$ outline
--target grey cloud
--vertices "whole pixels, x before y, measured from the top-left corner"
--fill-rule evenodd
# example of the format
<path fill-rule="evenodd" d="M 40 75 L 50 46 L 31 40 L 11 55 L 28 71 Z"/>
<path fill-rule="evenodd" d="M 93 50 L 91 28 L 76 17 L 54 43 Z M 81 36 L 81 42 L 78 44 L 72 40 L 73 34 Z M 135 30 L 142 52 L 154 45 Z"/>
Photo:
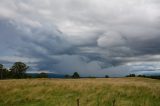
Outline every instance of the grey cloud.
<path fill-rule="evenodd" d="M 16 56 L 15 61 L 18 61 L 19 57 L 25 57 L 25 62 L 33 64 L 34 70 L 45 70 L 54 71 L 58 73 L 70 73 L 74 71 L 78 71 L 84 75 L 87 74 L 102 75 L 106 73 L 113 74 L 111 73 L 124 74 L 130 72 L 129 68 L 134 69 L 132 66 L 128 66 L 128 64 L 133 64 L 140 62 L 159 62 L 160 49 L 159 45 L 160 35 L 159 27 L 160 29 L 160 4 L 158 0 L 136 0 L 132 1 L 124 0 L 94 0 L 90 1 L 82 0 L 60 0 L 62 1 L 42 0 L 37 1 L 31 0 L 14 0 L 10 1 L 2 0 L 0 6 L 0 49 L 4 51 L 0 52 L 0 57 L 10 56 L 11 57 Z M 29 61 L 28 58 L 33 58 L 37 61 Z M 112 70 L 123 70 L 121 71 L 110 71 Z M 2 63 L 6 64 L 3 59 Z M 142 64 L 140 65 L 144 66 L 147 64 Z"/>

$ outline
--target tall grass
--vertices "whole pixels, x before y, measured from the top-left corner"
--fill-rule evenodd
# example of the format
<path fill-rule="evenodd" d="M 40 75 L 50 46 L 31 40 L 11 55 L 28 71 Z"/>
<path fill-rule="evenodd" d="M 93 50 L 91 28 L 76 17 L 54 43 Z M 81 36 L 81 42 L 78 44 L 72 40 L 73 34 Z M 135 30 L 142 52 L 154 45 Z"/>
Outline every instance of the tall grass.
<path fill-rule="evenodd" d="M 80 102 L 80 106 L 112 106 L 114 101 L 115 102 L 115 106 L 160 106 L 160 80 L 156 80 L 144 78 L 109 78 L 107 79 L 35 79 L 13 80 L 4 80 L 0 81 L 0 106 L 76 106 L 77 104 L 76 102 L 78 98 Z"/>

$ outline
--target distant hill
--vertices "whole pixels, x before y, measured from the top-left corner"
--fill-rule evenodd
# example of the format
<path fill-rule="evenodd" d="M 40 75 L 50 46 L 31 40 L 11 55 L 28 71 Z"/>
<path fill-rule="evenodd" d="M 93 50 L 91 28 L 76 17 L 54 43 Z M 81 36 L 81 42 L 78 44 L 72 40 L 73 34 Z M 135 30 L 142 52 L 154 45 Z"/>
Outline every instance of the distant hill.
<path fill-rule="evenodd" d="M 46 73 L 49 79 L 50 78 L 64 78 L 64 75 L 60 74 L 48 73 Z M 34 77 L 38 76 L 40 74 L 38 73 L 27 73 L 27 75 Z"/>

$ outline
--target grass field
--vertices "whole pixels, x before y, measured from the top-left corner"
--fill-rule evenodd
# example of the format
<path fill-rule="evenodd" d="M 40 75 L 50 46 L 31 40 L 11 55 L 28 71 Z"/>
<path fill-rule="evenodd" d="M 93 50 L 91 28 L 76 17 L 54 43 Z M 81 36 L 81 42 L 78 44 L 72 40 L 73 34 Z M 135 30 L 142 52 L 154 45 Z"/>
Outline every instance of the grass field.
<path fill-rule="evenodd" d="M 0 106 L 77 106 L 77 99 L 79 99 L 80 105 L 81 106 L 112 106 L 114 103 L 114 106 L 160 106 L 160 80 L 149 79 L 145 78 L 116 78 L 100 79 L 96 79 L 92 78 L 94 79 L 34 79 L 12 80 L 1 80 L 0 83 Z"/>

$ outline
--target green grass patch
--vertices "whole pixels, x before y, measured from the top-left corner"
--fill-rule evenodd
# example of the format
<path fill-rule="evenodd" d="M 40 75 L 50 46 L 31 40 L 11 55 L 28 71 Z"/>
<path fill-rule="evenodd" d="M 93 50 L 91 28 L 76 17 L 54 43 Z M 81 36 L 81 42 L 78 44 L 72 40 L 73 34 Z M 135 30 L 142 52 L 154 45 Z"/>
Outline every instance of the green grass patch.
<path fill-rule="evenodd" d="M 6 80 L 0 81 L 0 106 L 76 106 L 78 98 L 80 102 L 80 106 L 113 106 L 113 101 L 115 105 L 116 106 L 160 106 L 160 80 L 149 79 L 145 78 L 109 78 L 107 79 L 34 79 L 12 80 Z"/>

